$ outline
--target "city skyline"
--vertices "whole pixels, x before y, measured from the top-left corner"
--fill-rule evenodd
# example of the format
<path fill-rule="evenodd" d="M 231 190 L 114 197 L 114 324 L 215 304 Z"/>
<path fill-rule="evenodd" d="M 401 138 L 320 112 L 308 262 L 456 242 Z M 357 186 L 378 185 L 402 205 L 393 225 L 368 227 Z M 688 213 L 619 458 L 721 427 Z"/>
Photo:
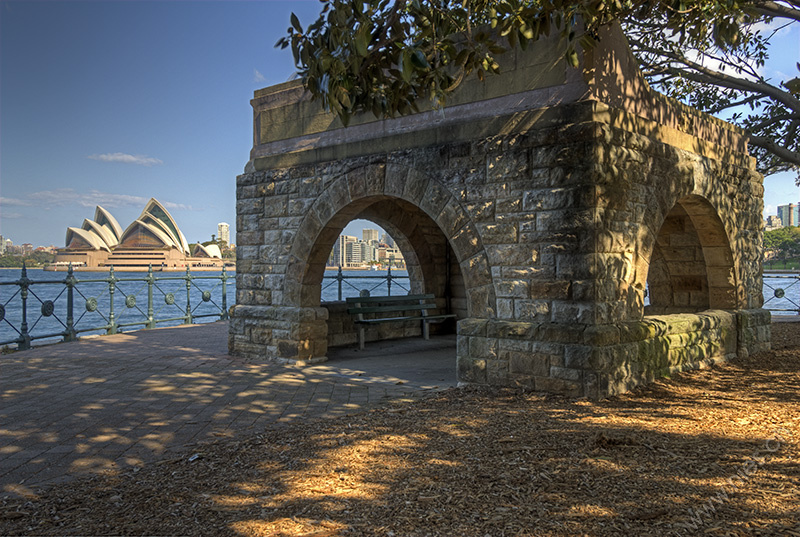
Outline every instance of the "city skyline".
<path fill-rule="evenodd" d="M 230 241 L 235 243 L 235 177 L 243 172 L 252 144 L 252 91 L 289 80 L 295 72 L 291 52 L 272 47 L 285 32 L 294 11 L 304 26 L 317 18 L 321 5 L 317 0 L 242 2 L 32 2 L 4 0 L 0 4 L 0 234 L 18 243 L 63 247 L 64 229 L 100 204 L 122 220 L 131 221 L 148 198 L 155 197 L 178 219 L 191 242 L 209 240 L 217 222 L 230 222 Z M 797 25 L 793 25 L 775 38 L 765 73 L 793 72 L 800 38 Z M 791 172 L 765 178 L 765 217 L 776 214 L 777 206 L 800 197 Z M 374 224 L 350 223 L 342 233 L 353 235 Z"/>

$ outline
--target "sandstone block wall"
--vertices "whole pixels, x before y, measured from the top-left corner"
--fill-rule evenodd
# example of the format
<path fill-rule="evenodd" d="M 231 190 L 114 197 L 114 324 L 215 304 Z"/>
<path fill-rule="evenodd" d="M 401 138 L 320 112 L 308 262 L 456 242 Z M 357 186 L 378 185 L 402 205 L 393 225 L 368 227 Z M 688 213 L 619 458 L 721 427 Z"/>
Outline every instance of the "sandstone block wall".
<path fill-rule="evenodd" d="M 603 397 L 671 372 L 765 349 L 769 344 L 769 317 L 761 308 L 761 215 L 763 186 L 746 151 L 746 140 L 735 128 L 652 95 L 628 73 L 633 92 L 614 91 L 608 74 L 596 68 L 621 69 L 621 51 L 613 49 L 580 72 L 556 66 L 562 55 L 550 54 L 548 75 L 509 95 L 470 93 L 452 107 L 396 120 L 374 121 L 362 118 L 346 130 L 314 107 L 290 84 L 259 92 L 254 102 L 255 143 L 246 172 L 237 178 L 237 306 L 231 324 L 230 351 L 252 359 L 323 360 L 329 345 L 348 344 L 356 331 L 337 306 L 320 307 L 320 293 L 325 264 L 334 241 L 350 219 L 366 218 L 385 228 L 397 241 L 406 259 L 414 293 L 434 293 L 441 311 L 458 313 L 456 366 L 461 382 L 525 386 L 577 396 Z M 302 116 L 303 130 L 288 134 L 269 122 L 293 111 Z M 389 325 L 371 332 L 370 339 L 411 335 L 414 329 Z M 518 60 L 509 77 L 527 76 L 538 64 Z"/>

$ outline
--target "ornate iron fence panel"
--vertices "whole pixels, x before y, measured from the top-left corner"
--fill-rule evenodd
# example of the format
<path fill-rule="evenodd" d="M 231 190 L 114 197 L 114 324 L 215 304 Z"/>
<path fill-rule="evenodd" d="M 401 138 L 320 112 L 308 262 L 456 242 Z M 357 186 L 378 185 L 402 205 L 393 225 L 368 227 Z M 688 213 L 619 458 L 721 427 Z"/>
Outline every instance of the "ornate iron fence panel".
<path fill-rule="evenodd" d="M 800 314 L 800 274 L 786 273 L 769 273 L 765 272 L 763 275 L 763 280 L 764 308 L 772 312 L 782 312 L 796 315 Z"/>
<path fill-rule="evenodd" d="M 0 282 L 0 329 L 0 346 L 15 345 L 18 350 L 29 349 L 32 341 L 59 338 L 64 341 L 73 341 L 81 334 L 91 332 L 113 334 L 132 327 L 154 328 L 160 324 L 192 324 L 201 319 L 225 320 L 229 318 L 228 301 L 228 290 L 234 278 L 223 269 L 219 275 L 192 274 L 188 267 L 185 274 L 168 275 L 154 272 L 151 267 L 144 277 L 117 273 L 111 268 L 106 277 L 80 278 L 69 268 L 64 279 L 29 279 L 27 269 L 23 266 L 19 280 Z"/>
<path fill-rule="evenodd" d="M 392 285 L 406 293 L 410 293 L 410 280 L 408 275 L 394 275 L 390 266 L 385 274 L 379 274 L 375 275 L 367 274 L 350 275 L 344 274 L 340 266 L 336 275 L 328 276 L 324 276 L 322 289 L 323 303 L 327 290 L 333 289 L 336 284 L 337 295 L 337 300 L 342 301 L 346 298 L 351 297 L 364 296 L 364 293 L 370 294 L 378 288 L 382 293 L 385 286 L 387 296 L 392 296 Z M 329 280 L 327 284 L 323 283 L 327 280 Z M 405 284 L 399 282 L 405 280 Z M 359 284 L 365 286 L 359 288 Z M 355 280 L 355 284 L 350 282 Z"/>

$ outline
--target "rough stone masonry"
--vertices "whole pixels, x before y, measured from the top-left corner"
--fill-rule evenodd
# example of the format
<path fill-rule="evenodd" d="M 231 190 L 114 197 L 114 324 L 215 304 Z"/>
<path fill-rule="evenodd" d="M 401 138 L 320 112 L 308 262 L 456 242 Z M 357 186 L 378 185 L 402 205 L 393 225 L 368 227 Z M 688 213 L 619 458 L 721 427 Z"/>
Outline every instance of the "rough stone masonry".
<path fill-rule="evenodd" d="M 237 178 L 237 305 L 230 326 L 230 352 L 254 360 L 324 361 L 328 346 L 353 343 L 356 330 L 341 304 L 320 304 L 322 276 L 331 248 L 344 226 L 355 217 L 373 220 L 395 237 L 406 258 L 414 292 L 434 293 L 440 310 L 458 314 L 456 366 L 461 383 L 526 386 L 539 390 L 596 398 L 623 392 L 662 375 L 769 348 L 769 313 L 762 309 L 761 275 L 763 186 L 740 129 L 659 95 L 646 85 L 618 27 L 610 27 L 576 70 L 564 62 L 564 43 L 554 38 L 503 58 L 503 74 L 465 84 L 444 108 L 389 120 L 358 116 L 347 129 L 310 99 L 296 80 L 257 91 L 254 100 L 254 143 L 245 172 Z M 419 326 L 399 323 L 372 328 L 367 340 L 413 335 Z"/>

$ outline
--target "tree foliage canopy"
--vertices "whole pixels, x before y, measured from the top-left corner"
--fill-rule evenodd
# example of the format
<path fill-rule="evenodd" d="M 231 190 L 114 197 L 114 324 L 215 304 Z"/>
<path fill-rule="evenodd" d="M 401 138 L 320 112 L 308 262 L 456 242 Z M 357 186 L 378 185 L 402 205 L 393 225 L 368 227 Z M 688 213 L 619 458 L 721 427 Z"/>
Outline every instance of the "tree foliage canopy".
<path fill-rule="evenodd" d="M 484 77 L 500 70 L 497 57 L 516 47 L 525 48 L 539 38 L 558 33 L 566 40 L 565 58 L 577 67 L 580 50 L 594 46 L 600 26 L 620 20 L 648 80 L 659 90 L 704 111 L 724 116 L 748 130 L 762 172 L 769 173 L 800 167 L 800 154 L 796 133 L 800 115 L 800 77 L 771 82 L 760 74 L 768 53 L 769 30 L 766 25 L 794 24 L 800 21 L 800 0 L 322 0 L 320 17 L 305 29 L 293 13 L 287 33 L 276 46 L 292 49 L 296 66 L 308 90 L 346 124 L 354 113 L 371 112 L 377 117 L 393 117 L 417 111 L 420 102 L 432 101 L 436 107 L 444 105 L 449 94 L 468 76 Z M 750 113 L 741 112 L 741 106 L 749 107 Z"/>
<path fill-rule="evenodd" d="M 794 258 L 800 255 L 800 227 L 790 226 L 764 232 L 764 245 L 768 258 L 776 258 L 781 259 Z"/>

